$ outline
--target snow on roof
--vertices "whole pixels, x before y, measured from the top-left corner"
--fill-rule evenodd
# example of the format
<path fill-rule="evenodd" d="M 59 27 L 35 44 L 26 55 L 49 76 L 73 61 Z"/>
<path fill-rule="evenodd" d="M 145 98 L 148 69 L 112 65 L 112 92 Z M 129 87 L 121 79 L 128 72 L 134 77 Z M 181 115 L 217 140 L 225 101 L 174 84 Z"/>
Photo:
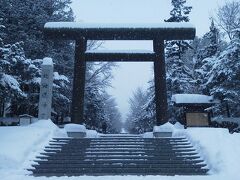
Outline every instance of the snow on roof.
<path fill-rule="evenodd" d="M 53 65 L 53 63 L 52 58 L 46 57 L 43 59 L 43 64 L 41 65 Z"/>
<path fill-rule="evenodd" d="M 213 98 L 214 97 L 205 95 L 197 94 L 177 94 L 173 95 L 171 100 L 177 104 L 204 104 L 211 103 L 209 104 L 213 103 Z"/>
<path fill-rule="evenodd" d="M 195 28 L 192 24 L 188 23 L 171 22 L 161 23 L 123 23 L 125 24 L 117 23 L 90 23 L 72 22 L 49 22 L 45 24 L 44 28 L 53 29 L 62 28 L 77 29 L 100 28 L 98 29 L 105 28 L 164 28 Z"/>
<path fill-rule="evenodd" d="M 134 50 L 87 50 L 86 53 L 112 53 L 116 54 L 114 53 L 127 54 L 136 54 L 134 53 L 139 54 L 154 54 L 154 52 L 150 50 L 141 50 L 138 49 Z"/>

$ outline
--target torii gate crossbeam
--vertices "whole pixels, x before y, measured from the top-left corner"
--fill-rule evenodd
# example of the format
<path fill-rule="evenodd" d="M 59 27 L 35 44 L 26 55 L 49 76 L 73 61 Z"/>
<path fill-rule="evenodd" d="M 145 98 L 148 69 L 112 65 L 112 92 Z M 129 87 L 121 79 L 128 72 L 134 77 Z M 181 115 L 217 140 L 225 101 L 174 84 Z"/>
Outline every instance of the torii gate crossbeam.
<path fill-rule="evenodd" d="M 194 39 L 195 35 L 195 29 L 190 23 L 173 23 L 143 24 L 91 24 L 72 22 L 50 22 L 45 24 L 44 31 L 46 38 L 53 39 L 76 40 L 75 49 L 74 79 L 73 82 L 72 105 L 71 118 L 72 122 L 82 124 L 84 121 L 83 115 L 84 111 L 84 95 L 85 81 L 86 61 L 117 61 L 121 62 L 126 61 L 150 61 L 154 62 L 155 91 L 156 103 L 156 113 L 157 125 L 160 125 L 168 121 L 167 107 L 168 109 L 167 101 L 166 76 L 164 50 L 164 40 L 187 40 Z M 150 53 L 122 52 L 102 53 L 86 52 L 87 40 L 153 40 L 153 48 L 154 52 Z"/>

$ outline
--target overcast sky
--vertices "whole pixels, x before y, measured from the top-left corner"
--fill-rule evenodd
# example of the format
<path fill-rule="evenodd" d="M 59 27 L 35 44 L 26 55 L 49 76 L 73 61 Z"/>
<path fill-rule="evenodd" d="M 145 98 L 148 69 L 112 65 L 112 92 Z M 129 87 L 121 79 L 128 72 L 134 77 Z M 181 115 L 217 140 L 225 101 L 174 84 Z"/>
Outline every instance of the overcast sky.
<path fill-rule="evenodd" d="M 171 9 L 171 0 L 72 0 L 72 8 L 76 17 L 76 21 L 96 23 L 158 23 L 169 17 L 169 13 Z M 152 72 L 152 63 L 120 63 L 118 68 L 113 72 L 115 77 L 112 82 L 113 88 L 109 90 L 109 93 L 113 95 L 116 99 L 120 110 L 124 118 L 128 111 L 129 105 L 128 100 L 131 96 L 133 91 L 138 87 L 147 88 L 147 83 L 153 75 Z M 193 7 L 190 17 L 190 22 L 196 26 L 197 36 L 201 36 L 209 30 L 210 22 L 208 18 L 214 15 L 217 8 L 229 0 L 187 0 L 187 4 Z M 141 49 L 152 50 L 152 41 L 135 41 L 131 42 L 121 41 L 116 42 L 110 41 L 106 41 L 104 45 L 103 49 L 124 50 L 135 49 Z"/>

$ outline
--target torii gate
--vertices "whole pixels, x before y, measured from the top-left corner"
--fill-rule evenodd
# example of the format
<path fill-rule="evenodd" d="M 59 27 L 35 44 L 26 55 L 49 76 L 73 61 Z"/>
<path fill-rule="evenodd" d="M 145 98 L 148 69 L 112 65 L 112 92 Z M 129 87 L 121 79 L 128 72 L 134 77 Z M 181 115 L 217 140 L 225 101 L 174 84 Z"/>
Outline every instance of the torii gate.
<path fill-rule="evenodd" d="M 194 39 L 195 35 L 195 29 L 190 23 L 169 23 L 171 22 L 154 24 L 94 24 L 71 22 L 50 22 L 45 24 L 44 31 L 46 38 L 51 39 L 76 40 L 75 49 L 74 76 L 73 82 L 72 101 L 71 119 L 73 123 L 83 124 L 84 120 L 84 97 L 85 81 L 86 61 L 121 61 L 119 62 L 139 61 L 154 62 L 154 67 L 155 94 L 156 100 L 156 113 L 157 125 L 160 125 L 168 121 L 167 109 L 168 109 L 167 101 L 166 76 L 164 50 L 164 40 L 179 40 Z M 144 52 L 140 53 L 132 52 L 104 52 L 100 53 L 96 52 L 86 51 L 87 44 L 87 40 L 152 40 L 154 52 Z"/>

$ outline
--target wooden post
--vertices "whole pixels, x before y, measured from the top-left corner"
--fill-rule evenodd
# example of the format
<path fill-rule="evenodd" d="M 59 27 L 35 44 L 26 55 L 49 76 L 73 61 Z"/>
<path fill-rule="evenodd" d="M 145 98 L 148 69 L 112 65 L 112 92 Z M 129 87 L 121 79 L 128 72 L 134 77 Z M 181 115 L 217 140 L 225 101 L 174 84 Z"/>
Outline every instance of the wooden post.
<path fill-rule="evenodd" d="M 155 91 L 156 111 L 156 115 L 157 125 L 161 125 L 167 122 L 168 120 L 168 116 L 167 109 L 168 111 L 167 99 L 166 80 L 165 60 L 164 49 L 164 40 L 162 39 L 154 39 L 153 42 L 153 48 L 156 55 L 154 62 L 154 73 L 155 87 Z"/>
<path fill-rule="evenodd" d="M 82 38 L 76 40 L 75 47 L 75 54 L 74 71 L 73 88 L 72 95 L 71 123 L 82 124 L 84 121 L 84 100 L 85 82 L 86 64 L 85 57 L 84 53 L 85 54 L 87 43 L 86 39 L 84 37 L 80 37 Z"/>

